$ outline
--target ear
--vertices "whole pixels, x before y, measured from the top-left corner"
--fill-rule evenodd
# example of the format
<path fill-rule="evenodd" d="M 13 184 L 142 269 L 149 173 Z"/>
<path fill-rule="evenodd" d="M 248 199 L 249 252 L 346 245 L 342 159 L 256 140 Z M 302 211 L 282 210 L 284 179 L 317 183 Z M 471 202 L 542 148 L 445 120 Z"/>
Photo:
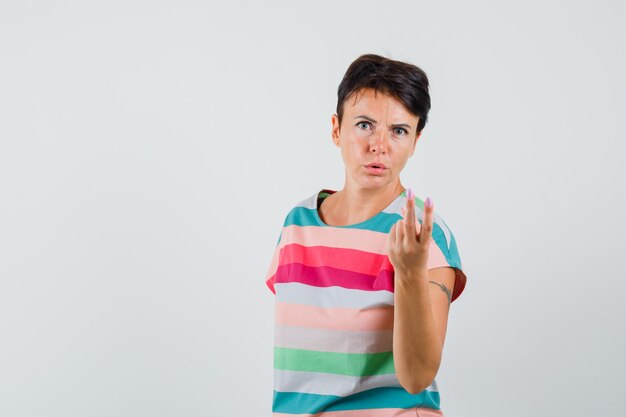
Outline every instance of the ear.
<path fill-rule="evenodd" d="M 332 129 L 332 140 L 335 145 L 335 146 L 340 147 L 340 126 L 338 116 L 337 114 L 333 114 L 331 117 Z"/>
<path fill-rule="evenodd" d="M 416 145 L 419 138 L 423 132 L 423 130 L 418 134 L 417 134 L 414 140 L 410 153 L 409 157 L 413 156 L 413 155 L 415 151 Z"/>

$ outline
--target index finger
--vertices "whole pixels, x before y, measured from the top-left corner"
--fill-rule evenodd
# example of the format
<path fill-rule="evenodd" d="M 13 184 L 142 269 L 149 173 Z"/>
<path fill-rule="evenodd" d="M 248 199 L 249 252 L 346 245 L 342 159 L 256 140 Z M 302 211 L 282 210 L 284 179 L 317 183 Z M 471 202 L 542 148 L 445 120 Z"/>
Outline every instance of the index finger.
<path fill-rule="evenodd" d="M 424 204 L 424 216 L 420 233 L 420 242 L 429 241 L 432 235 L 434 211 L 432 200 L 428 196 Z"/>

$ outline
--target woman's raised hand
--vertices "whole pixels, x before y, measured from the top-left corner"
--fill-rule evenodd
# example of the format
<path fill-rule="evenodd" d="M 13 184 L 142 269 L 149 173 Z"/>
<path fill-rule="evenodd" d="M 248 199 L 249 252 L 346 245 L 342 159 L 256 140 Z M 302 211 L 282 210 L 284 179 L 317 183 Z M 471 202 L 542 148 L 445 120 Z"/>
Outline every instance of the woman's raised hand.
<path fill-rule="evenodd" d="M 402 276 L 409 277 L 416 273 L 425 272 L 427 268 L 429 245 L 431 239 L 433 226 L 433 205 L 431 199 L 427 198 L 425 202 L 424 213 L 424 217 L 418 234 L 416 224 L 414 195 L 410 187 L 407 191 L 406 206 L 402 208 L 403 219 L 398 220 L 392 227 L 389 233 L 387 245 L 387 250 L 389 259 L 396 271 L 402 271 Z"/>

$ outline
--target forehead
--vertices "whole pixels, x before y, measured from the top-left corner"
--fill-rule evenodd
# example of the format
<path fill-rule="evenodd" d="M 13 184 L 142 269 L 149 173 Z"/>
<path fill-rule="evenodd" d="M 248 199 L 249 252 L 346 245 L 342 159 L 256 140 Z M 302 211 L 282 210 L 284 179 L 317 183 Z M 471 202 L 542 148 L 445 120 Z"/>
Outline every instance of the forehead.
<path fill-rule="evenodd" d="M 372 88 L 364 88 L 354 93 L 348 98 L 344 104 L 344 111 L 352 113 L 375 112 L 389 112 L 395 115 L 407 118 L 418 118 L 410 112 L 400 100 L 388 94 L 376 90 Z"/>

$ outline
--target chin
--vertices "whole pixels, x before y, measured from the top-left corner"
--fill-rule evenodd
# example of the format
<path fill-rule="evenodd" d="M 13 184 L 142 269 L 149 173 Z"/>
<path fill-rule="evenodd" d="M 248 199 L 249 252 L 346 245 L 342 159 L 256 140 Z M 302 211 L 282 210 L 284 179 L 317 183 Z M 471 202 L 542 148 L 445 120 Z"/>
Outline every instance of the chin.
<path fill-rule="evenodd" d="M 382 178 L 375 178 L 373 179 L 369 179 L 368 181 L 360 182 L 360 184 L 363 188 L 367 188 L 376 189 L 384 187 L 392 183 L 386 179 Z"/>

